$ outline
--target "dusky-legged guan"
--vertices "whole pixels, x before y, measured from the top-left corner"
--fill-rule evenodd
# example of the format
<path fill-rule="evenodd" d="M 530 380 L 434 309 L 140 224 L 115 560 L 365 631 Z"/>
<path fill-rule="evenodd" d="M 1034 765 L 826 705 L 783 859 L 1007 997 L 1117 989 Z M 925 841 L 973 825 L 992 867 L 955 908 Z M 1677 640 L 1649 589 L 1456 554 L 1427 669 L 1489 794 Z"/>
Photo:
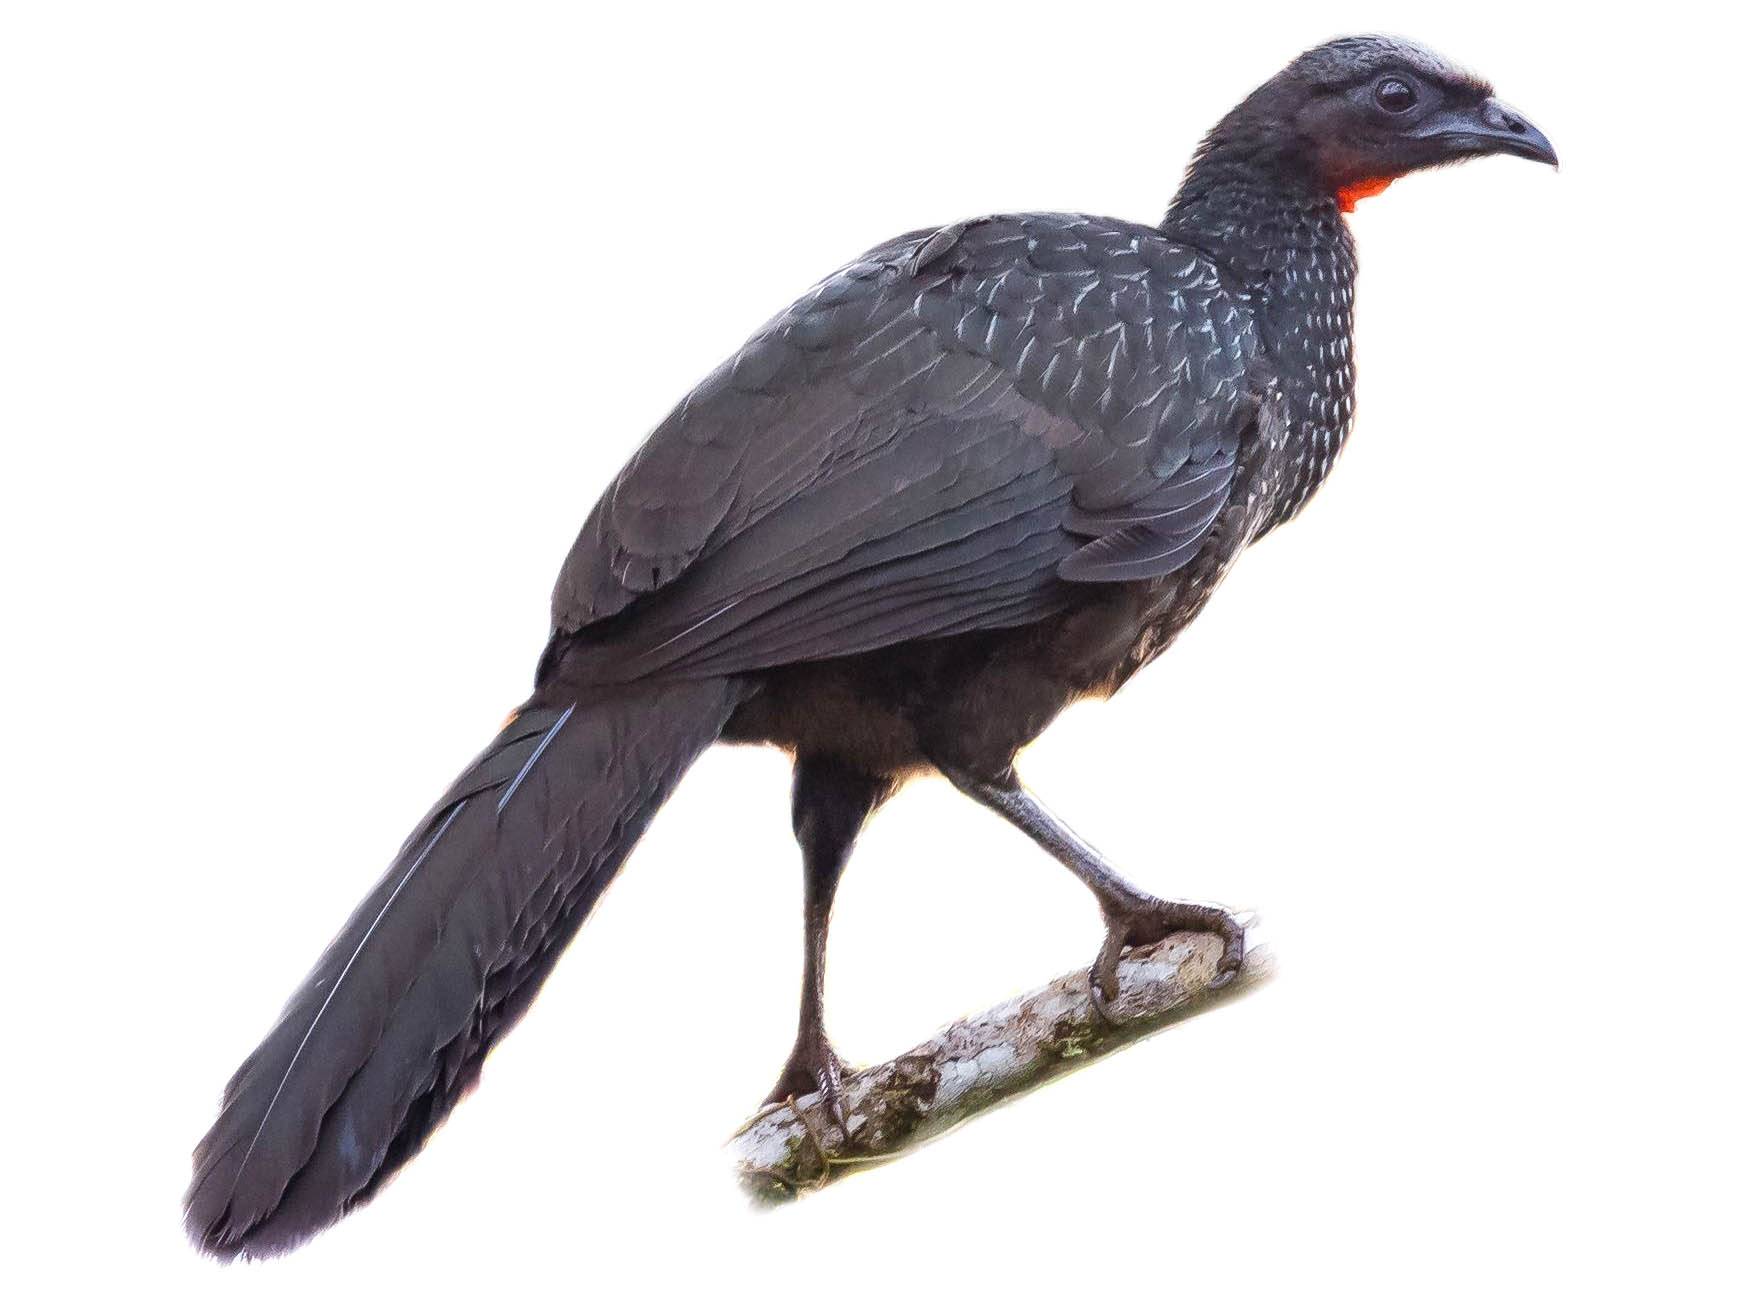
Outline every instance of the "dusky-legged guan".
<path fill-rule="evenodd" d="M 1106 916 L 1107 937 L 1094 971 L 1097 1002 L 1112 995 L 1120 949 L 1188 926 L 1222 935 L 1225 975 L 1241 965 L 1243 930 L 1222 908 L 1157 899 L 1128 883 L 1021 787 L 1012 760 L 1073 699 L 1112 693 L 1191 622 L 1241 551 L 1301 510 L 1338 457 L 1354 411 L 1350 332 L 1356 264 L 1345 211 L 1409 171 L 1492 153 L 1554 163 L 1549 141 L 1472 75 L 1406 41 L 1359 36 L 1309 49 L 1241 102 L 1207 134 L 1160 226 L 1071 214 L 998 215 L 914 232 L 877 247 L 824 280 L 772 320 L 676 406 L 597 501 L 561 571 L 533 694 L 425 817 L 227 1088 L 219 1118 L 197 1148 L 185 1219 L 194 1242 L 217 1257 L 282 1253 L 367 1199 L 421 1144 L 476 1078 L 488 1050 L 519 1017 L 660 804 L 694 758 L 717 740 L 771 743 L 794 755 L 793 823 L 804 860 L 806 951 L 798 1037 L 774 1096 L 815 1092 L 838 1114 L 841 1068 L 822 1026 L 823 949 L 834 890 L 863 820 L 909 776 L 933 771 L 1017 826 L 1085 881 Z M 661 273 L 705 294 L 704 253 Z"/>

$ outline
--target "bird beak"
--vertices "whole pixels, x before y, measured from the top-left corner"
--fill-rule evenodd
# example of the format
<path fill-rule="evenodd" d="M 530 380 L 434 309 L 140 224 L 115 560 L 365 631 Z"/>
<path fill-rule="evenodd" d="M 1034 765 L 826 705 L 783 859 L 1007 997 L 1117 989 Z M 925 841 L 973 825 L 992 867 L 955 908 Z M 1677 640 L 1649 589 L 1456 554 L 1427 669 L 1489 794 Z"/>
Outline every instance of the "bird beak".
<path fill-rule="evenodd" d="M 1442 147 L 1450 157 L 1495 154 L 1509 154 L 1559 167 L 1556 152 L 1544 134 L 1521 115 L 1500 100 L 1490 97 L 1473 107 L 1445 111 L 1431 116 L 1420 125 L 1415 134 Z"/>

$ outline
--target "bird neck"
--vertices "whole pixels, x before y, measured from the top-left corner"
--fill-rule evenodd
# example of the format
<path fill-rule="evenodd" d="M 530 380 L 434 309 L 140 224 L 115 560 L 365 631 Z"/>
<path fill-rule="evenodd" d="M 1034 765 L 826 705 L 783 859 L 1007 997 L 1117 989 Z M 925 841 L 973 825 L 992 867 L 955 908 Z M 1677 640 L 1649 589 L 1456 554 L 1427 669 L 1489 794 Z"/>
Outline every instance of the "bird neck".
<path fill-rule="evenodd" d="M 1352 273 L 1352 244 L 1339 199 L 1297 166 L 1247 150 L 1210 145 L 1195 160 L 1160 227 L 1165 235 L 1205 251 L 1235 289 L 1264 302 L 1287 294 L 1291 272 L 1318 259 L 1348 255 Z"/>
<path fill-rule="evenodd" d="M 1211 147 L 1199 155 L 1161 226 L 1163 235 L 1202 250 L 1216 265 L 1226 285 L 1250 303 L 1288 403 L 1290 415 L 1271 524 L 1292 518 L 1319 487 L 1343 445 L 1353 414 L 1352 310 L 1356 266 L 1353 242 L 1336 197 L 1286 161 Z"/>

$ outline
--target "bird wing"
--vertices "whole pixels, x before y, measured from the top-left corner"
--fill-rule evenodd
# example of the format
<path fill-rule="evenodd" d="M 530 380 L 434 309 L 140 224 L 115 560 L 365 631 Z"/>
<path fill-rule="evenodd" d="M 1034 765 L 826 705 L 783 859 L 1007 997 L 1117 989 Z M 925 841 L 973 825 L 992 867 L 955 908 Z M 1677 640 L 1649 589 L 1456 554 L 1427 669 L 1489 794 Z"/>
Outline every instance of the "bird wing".
<path fill-rule="evenodd" d="M 1265 374 L 1251 317 L 1203 255 L 1138 226 L 1066 214 L 990 218 L 897 238 L 820 283 L 699 385 L 655 431 L 594 508 L 563 568 L 553 602 L 556 639 L 606 649 L 611 679 L 665 670 L 718 673 L 856 653 L 908 640 L 1038 621 L 1066 606 L 1072 584 L 1162 577 L 1193 558 L 1228 498 L 1241 442 L 1256 427 Z"/>

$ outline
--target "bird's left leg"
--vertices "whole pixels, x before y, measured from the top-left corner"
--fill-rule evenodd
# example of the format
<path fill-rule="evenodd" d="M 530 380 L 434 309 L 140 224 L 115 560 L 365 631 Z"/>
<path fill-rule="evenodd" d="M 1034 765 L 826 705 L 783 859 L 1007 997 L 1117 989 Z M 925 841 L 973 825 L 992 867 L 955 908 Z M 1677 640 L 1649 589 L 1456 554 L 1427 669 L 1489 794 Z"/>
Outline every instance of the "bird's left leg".
<path fill-rule="evenodd" d="M 793 828 L 803 854 L 805 882 L 804 923 L 805 942 L 804 969 L 798 1032 L 786 1066 L 766 1101 L 771 1103 L 819 1092 L 824 1106 L 845 1134 L 846 1128 L 841 1086 L 842 1068 L 824 1029 L 823 988 L 829 918 L 839 878 L 864 821 L 893 789 L 890 779 L 868 774 L 831 759 L 801 756 L 795 764 L 793 786 Z"/>
<path fill-rule="evenodd" d="M 1155 942 L 1178 930 L 1206 931 L 1222 936 L 1224 948 L 1214 986 L 1226 984 L 1238 971 L 1244 955 L 1244 927 L 1231 913 L 1215 905 L 1166 900 L 1151 896 L 1118 875 L 1101 854 L 1027 792 L 1012 768 L 988 779 L 963 771 L 941 768 L 958 789 L 1004 817 L 1072 871 L 1094 893 L 1108 928 L 1104 943 L 1091 972 L 1090 995 L 1098 1011 L 1111 1022 L 1110 1002 L 1117 997 L 1117 965 L 1123 949 Z"/>

